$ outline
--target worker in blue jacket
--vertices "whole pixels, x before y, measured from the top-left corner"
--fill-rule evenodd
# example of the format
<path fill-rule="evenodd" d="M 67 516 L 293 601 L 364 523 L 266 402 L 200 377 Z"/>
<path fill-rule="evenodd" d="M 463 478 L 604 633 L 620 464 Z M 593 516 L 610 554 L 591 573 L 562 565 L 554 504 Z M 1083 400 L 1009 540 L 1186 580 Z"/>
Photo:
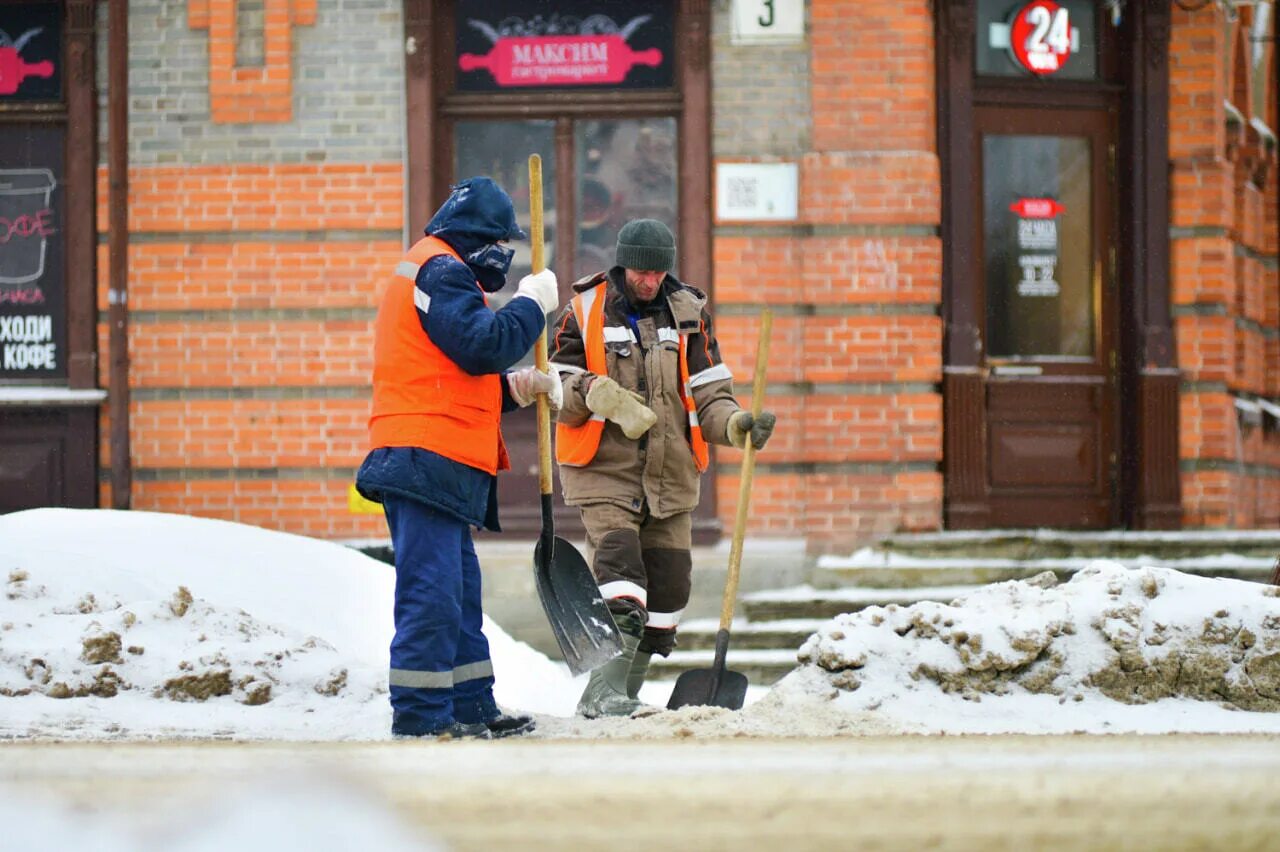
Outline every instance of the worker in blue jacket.
<path fill-rule="evenodd" d="M 371 450 L 357 473 L 357 488 L 366 498 L 383 503 L 396 557 L 395 633 L 389 654 L 393 736 L 491 737 L 523 733 L 533 728 L 532 718 L 501 713 L 493 698 L 493 670 L 482 626 L 481 577 L 470 527 L 499 530 L 495 474 L 510 466 L 500 432 L 500 413 L 532 403 L 538 393 L 547 393 L 554 408 L 560 407 L 561 382 L 533 367 L 509 371 L 530 349 L 559 302 L 556 277 L 548 270 L 523 277 L 511 302 L 494 312 L 485 296 L 502 288 L 514 253 L 507 241 L 524 238 L 508 195 L 489 178 L 479 177 L 460 182 L 389 278 L 379 307 L 375 330 L 372 415 L 369 422 Z"/>

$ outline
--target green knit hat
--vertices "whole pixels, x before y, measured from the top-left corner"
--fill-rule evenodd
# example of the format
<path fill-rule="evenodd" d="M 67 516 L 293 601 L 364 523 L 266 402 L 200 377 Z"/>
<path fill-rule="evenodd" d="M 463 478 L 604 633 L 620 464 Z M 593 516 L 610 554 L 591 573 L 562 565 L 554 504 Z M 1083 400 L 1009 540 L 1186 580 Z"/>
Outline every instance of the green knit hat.
<path fill-rule="evenodd" d="M 666 225 L 656 219 L 637 219 L 629 222 L 619 231 L 616 250 L 616 265 L 635 270 L 668 272 L 674 267 L 676 250 L 674 237 Z"/>

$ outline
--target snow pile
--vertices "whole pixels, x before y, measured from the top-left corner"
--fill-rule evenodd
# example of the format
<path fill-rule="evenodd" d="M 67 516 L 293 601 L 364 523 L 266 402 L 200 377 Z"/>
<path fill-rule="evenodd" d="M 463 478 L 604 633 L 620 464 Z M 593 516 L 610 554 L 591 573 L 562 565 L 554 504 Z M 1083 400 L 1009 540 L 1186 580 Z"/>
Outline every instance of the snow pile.
<path fill-rule="evenodd" d="M 42 509 L 0 516 L 0 737 L 54 736 L 59 738 L 218 737 L 241 739 L 386 739 L 391 718 L 386 685 L 392 623 L 394 572 L 389 566 L 342 546 L 230 522 L 153 513 Z M 580 689 L 564 667 L 511 638 L 487 620 L 500 704 L 527 711 L 571 713 Z"/>
<path fill-rule="evenodd" d="M 343 546 L 233 523 L 157 513 L 43 509 L 0 516 L 0 738 L 84 739 L 221 738 L 241 740 L 386 740 L 391 726 L 386 684 L 394 579 L 392 568 Z M 1096 561 L 1059 586 L 1051 576 L 979 588 L 954 602 L 875 607 L 828 621 L 800 650 L 801 666 L 772 689 L 753 683 L 745 710 L 693 706 L 631 719 L 586 720 L 572 716 L 585 680 L 487 622 L 500 706 L 539 715 L 536 737 L 654 739 L 837 736 L 898 733 L 1219 732 L 1279 731 L 1280 685 L 1280 599 L 1272 587 L 1237 581 L 1204 579 L 1161 568 L 1132 569 Z M 640 698 L 661 707 L 672 684 L 647 683 Z"/>
<path fill-rule="evenodd" d="M 930 731 L 1221 730 L 1280 728 L 1276 716 L 1239 712 L 1237 721 L 1222 723 L 1222 712 L 1280 710 L 1280 589 L 1236 580 L 1200 578 L 1161 568 L 1128 569 L 1113 562 L 1095 561 L 1060 586 L 1052 574 L 987 586 L 947 605 L 934 602 L 871 608 L 834 618 L 806 642 L 799 651 L 800 668 L 779 684 L 771 698 L 784 703 L 824 696 L 848 714 L 897 719 L 905 728 Z M 1138 707 L 1117 709 L 1119 705 L 1158 704 L 1146 714 Z"/>
<path fill-rule="evenodd" d="M 260 705 L 282 697 L 310 692 L 330 698 L 346 692 L 362 701 L 373 697 L 379 690 L 378 675 L 363 666 L 353 673 L 338 650 L 320 637 L 263 622 L 243 610 L 216 606 L 179 584 L 165 600 L 146 593 L 124 599 L 112 586 L 113 576 L 96 577 L 90 590 L 53 571 L 11 570 L 4 587 L 6 620 L 0 627 L 7 635 L 0 649 L 0 697 L 20 697 L 36 694 L 54 698 L 115 697 L 121 692 L 136 691 L 176 701 L 201 701 L 225 695 L 244 705 Z"/>

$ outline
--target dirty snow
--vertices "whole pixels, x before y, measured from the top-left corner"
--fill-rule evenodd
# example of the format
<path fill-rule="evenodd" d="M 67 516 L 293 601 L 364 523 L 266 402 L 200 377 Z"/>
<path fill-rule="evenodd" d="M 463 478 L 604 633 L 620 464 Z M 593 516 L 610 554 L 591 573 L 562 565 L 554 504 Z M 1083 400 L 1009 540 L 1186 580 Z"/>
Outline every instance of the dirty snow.
<path fill-rule="evenodd" d="M 233 523 L 157 513 L 42 509 L 0 516 L 0 739 L 103 739 L 377 740 L 389 737 L 386 683 L 393 577 L 390 567 L 343 546 Z M 1280 731 L 1278 686 L 1280 600 L 1259 584 L 1199 578 L 1160 568 L 1133 570 L 1099 560 L 1064 585 L 1014 581 L 968 591 L 958 602 L 876 607 L 822 622 L 801 651 L 802 665 L 770 691 L 755 685 L 742 712 L 696 707 L 639 718 L 587 721 L 571 716 L 584 679 L 487 623 L 501 706 L 539 715 L 538 737 L 669 739 L 735 736 L 788 737 L 909 733 L 983 733 Z M 641 698 L 662 705 L 671 684 L 647 684 Z"/>
<path fill-rule="evenodd" d="M 1011 581 L 980 588 L 950 604 L 924 602 L 908 606 L 873 607 L 833 619 L 800 648 L 801 666 L 772 690 L 771 699 L 809 701 L 821 694 L 849 715 L 893 719 L 900 730 L 924 733 L 1067 733 L 1073 732 L 1280 731 L 1280 655 L 1280 600 L 1274 587 L 1228 579 L 1206 579 L 1163 568 L 1132 569 L 1099 559 L 1060 586 L 1050 572 L 1027 581 Z"/>
<path fill-rule="evenodd" d="M 301 740 L 386 739 L 390 724 L 386 681 L 392 625 L 393 569 L 344 546 L 235 523 L 159 513 L 94 510 L 39 509 L 0 516 L 0 738 L 53 737 L 64 739 L 198 737 Z M 562 663 L 555 663 L 487 622 L 500 703 L 537 713 L 571 713 L 580 689 Z"/>

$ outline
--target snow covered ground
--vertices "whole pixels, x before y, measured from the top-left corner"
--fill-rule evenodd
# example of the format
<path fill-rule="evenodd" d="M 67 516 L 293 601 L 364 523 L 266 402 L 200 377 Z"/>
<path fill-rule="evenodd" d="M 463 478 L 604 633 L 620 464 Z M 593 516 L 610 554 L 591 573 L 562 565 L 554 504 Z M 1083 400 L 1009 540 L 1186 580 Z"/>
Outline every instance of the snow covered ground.
<path fill-rule="evenodd" d="M 222 782 L 206 801 L 193 792 L 184 764 L 216 776 L 220 763 L 276 762 L 263 752 L 209 752 L 215 739 L 295 748 L 329 741 L 366 749 L 388 740 L 387 649 L 391 633 L 393 569 L 343 546 L 211 519 L 103 510 L 39 509 L 0 516 L 0 751 L 8 746 L 11 772 L 0 769 L 0 817 L 18 848 L 187 849 L 217 848 L 338 849 L 372 842 L 385 849 L 433 848 L 434 835 L 410 831 L 395 806 L 404 789 L 381 796 L 371 784 L 343 785 L 314 771 L 325 760 L 344 766 L 335 752 L 288 752 L 297 775 Z M 355 762 L 394 761 L 476 774 L 466 792 L 492 784 L 513 762 L 538 779 L 552 764 L 577 774 L 617 746 L 617 764 L 661 774 L 690 761 L 719 778 L 755 779 L 761 812 L 779 796 L 768 780 L 768 759 L 791 767 L 790 784 L 812 773 L 813 797 L 841 791 L 840 772 L 866 774 L 868 754 L 888 747 L 887 771 L 902 771 L 896 733 L 1276 733 L 1280 723 L 1280 599 L 1272 587 L 1230 580 L 1206 580 L 1166 568 L 1129 569 L 1099 560 L 1059 586 L 1050 576 L 977 588 L 949 604 L 880 605 L 820 623 L 799 653 L 800 667 L 770 690 L 754 686 L 741 713 L 692 706 L 635 719 L 583 720 L 571 716 L 583 680 L 489 623 L 499 704 L 538 715 L 539 731 L 519 743 L 444 743 L 442 756 L 393 742 Z M 105 783 L 146 793 L 121 812 L 47 795 L 52 789 L 106 792 Z M 1049 773 L 1006 778 L 992 800 L 1057 777 Z M 172 776 L 185 795 L 155 804 L 155 785 Z M 73 751 L 163 740 L 146 752 Z M 645 686 L 645 699 L 662 706 L 671 683 Z M 692 830 L 714 802 L 700 800 L 681 830 Z M 725 751 L 687 750 L 680 743 L 712 739 Z M 476 801 L 475 824 L 492 823 L 489 804 Z M 1147 760 L 1140 750 L 1119 769 L 1134 771 Z M 452 786 L 446 783 L 416 788 L 442 798 Z M 861 778 L 858 797 L 879 788 L 876 779 Z M 1092 781 L 1081 777 L 1064 786 L 1064 797 Z M 582 801 L 599 778 L 582 774 Z M 1081 746 L 1051 746 L 1061 761 Z M 801 802 L 794 826 L 813 823 Z M 734 743 L 759 743 L 765 752 L 741 751 Z M 1192 764 L 1220 747 L 1201 744 Z M 1215 779 L 1234 778 L 1237 770 L 1223 767 Z M 1028 747 L 995 739 L 1016 754 Z M 529 815 L 546 810 L 531 797 Z M 904 778 L 905 803 L 916 783 Z M 1275 754 L 1269 738 L 1259 757 Z"/>
<path fill-rule="evenodd" d="M 343 546 L 233 523 L 157 513 L 42 509 L 0 516 L 0 740 L 131 740 L 201 738 L 280 741 L 385 740 L 390 726 L 385 684 L 394 574 L 389 567 Z M 660 739 L 740 736 L 783 737 L 901 733 L 1280 732 L 1280 677 L 1280 599 L 1262 585 L 1194 577 L 1164 568 L 1131 570 L 1099 560 L 1064 584 L 1009 582 L 979 589 L 950 604 L 875 607 L 826 622 L 800 651 L 801 666 L 770 691 L 755 687 L 743 712 L 697 707 L 635 719 L 585 721 L 571 716 L 584 680 L 488 623 L 500 705 L 539 715 L 538 737 Z M 651 684 L 641 697 L 662 705 L 670 685 Z"/>

